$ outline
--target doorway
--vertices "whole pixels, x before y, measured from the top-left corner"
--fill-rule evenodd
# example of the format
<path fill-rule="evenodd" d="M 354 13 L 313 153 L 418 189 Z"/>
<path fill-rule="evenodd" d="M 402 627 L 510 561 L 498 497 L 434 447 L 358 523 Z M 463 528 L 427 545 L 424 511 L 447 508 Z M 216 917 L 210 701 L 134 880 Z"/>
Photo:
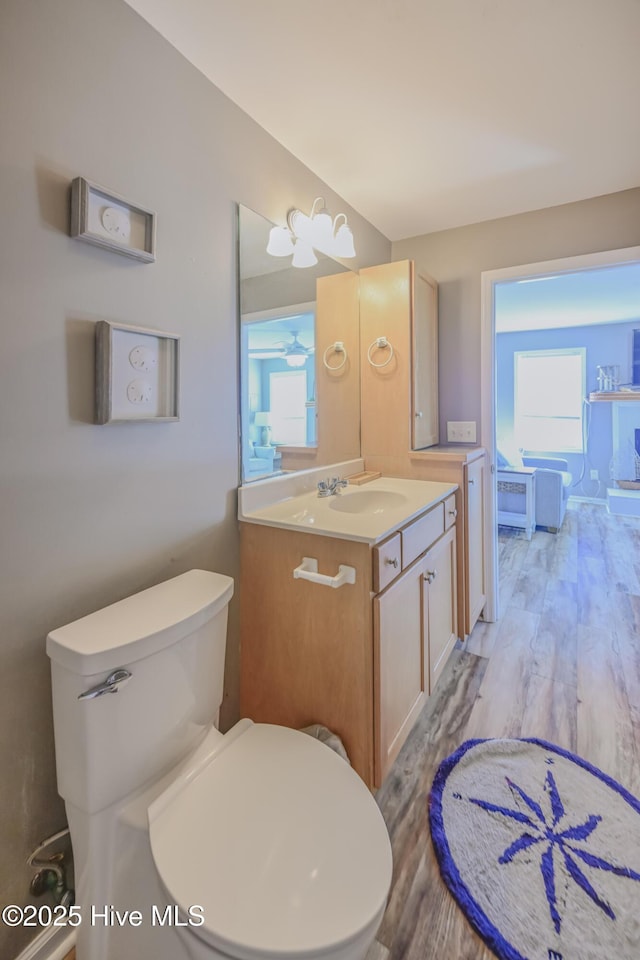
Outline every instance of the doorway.
<path fill-rule="evenodd" d="M 491 479 L 485 514 L 485 562 L 487 597 L 485 619 L 492 621 L 499 618 L 498 587 L 497 485 L 496 481 L 497 461 L 496 425 L 497 401 L 496 303 L 500 284 L 536 283 L 552 276 L 563 276 L 625 264 L 640 263 L 640 246 L 622 250 L 610 251 L 506 268 L 499 270 L 483 272 L 481 278 L 482 291 L 481 314 L 481 443 L 486 448 L 489 468 L 488 475 Z"/>

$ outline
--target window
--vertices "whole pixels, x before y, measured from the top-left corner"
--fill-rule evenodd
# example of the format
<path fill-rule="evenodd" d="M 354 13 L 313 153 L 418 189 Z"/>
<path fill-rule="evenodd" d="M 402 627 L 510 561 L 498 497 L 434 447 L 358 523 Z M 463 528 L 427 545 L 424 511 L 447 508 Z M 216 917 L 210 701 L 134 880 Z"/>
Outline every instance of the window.
<path fill-rule="evenodd" d="M 584 347 L 552 350 L 523 351 L 514 353 L 514 434 L 517 445 L 527 450 L 557 452 L 583 451 L 582 418 L 586 384 L 585 366 L 586 362 L 586 351 Z"/>
<path fill-rule="evenodd" d="M 269 374 L 270 394 L 270 405 L 272 428 L 272 438 L 274 443 L 289 445 L 304 445 L 306 441 L 306 409 L 305 405 L 307 398 L 307 371 L 276 372 Z"/>

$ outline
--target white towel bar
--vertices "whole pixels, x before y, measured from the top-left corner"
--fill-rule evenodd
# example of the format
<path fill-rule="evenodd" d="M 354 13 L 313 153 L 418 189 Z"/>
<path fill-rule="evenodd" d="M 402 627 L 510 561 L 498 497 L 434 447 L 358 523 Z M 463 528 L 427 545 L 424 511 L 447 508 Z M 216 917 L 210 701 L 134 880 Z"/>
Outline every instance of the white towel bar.
<path fill-rule="evenodd" d="M 333 588 L 338 588 L 345 584 L 355 584 L 356 580 L 356 571 L 354 567 L 340 564 L 338 568 L 338 575 L 332 576 L 318 573 L 318 560 L 313 558 L 304 557 L 301 565 L 294 569 L 293 576 L 296 579 L 303 579 Z"/>

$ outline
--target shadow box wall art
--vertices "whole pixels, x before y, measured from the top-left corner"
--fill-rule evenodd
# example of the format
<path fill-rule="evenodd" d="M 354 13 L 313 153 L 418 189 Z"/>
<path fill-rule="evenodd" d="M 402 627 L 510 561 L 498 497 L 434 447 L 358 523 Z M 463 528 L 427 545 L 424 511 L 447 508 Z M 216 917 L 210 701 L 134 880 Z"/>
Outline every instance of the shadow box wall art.
<path fill-rule="evenodd" d="M 179 336 L 161 331 L 119 324 L 108 321 L 98 321 L 96 325 L 96 422 L 100 424 L 131 421 L 175 421 L 179 419 Z"/>
<path fill-rule="evenodd" d="M 129 202 L 123 198 L 81 177 L 72 180 L 71 194 L 70 236 L 134 259 L 147 263 L 155 261 L 155 214 Z"/>

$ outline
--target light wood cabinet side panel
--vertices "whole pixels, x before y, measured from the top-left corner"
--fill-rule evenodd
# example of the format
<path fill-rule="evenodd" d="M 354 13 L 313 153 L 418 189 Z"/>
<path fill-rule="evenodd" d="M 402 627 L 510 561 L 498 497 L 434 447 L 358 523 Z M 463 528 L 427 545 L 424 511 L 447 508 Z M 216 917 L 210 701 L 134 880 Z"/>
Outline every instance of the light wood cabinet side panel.
<path fill-rule="evenodd" d="M 410 446 L 411 376 L 411 340 L 410 325 L 412 261 L 398 261 L 393 263 L 362 269 L 360 273 L 361 403 L 361 448 L 363 457 L 371 455 L 407 456 Z M 394 356 L 385 367 L 373 367 L 367 357 L 370 345 L 380 337 L 386 337 L 393 347 Z M 388 350 L 373 348 L 371 358 L 381 364 L 388 357 Z"/>
<path fill-rule="evenodd" d="M 320 722 L 342 738 L 353 766 L 368 785 L 373 785 L 373 659 L 370 549 L 368 545 L 241 522 L 241 714 L 259 722 L 275 723 L 297 728 Z M 320 573 L 336 574 L 340 563 L 356 567 L 356 583 L 335 589 L 293 578 L 293 571 L 306 555 L 318 559 Z"/>
<path fill-rule="evenodd" d="M 466 632 L 470 633 L 484 607 L 486 600 L 484 559 L 484 503 L 486 474 L 486 457 L 481 457 L 466 466 L 466 488 L 465 497 L 466 501 L 464 514 L 465 526 L 465 542 L 467 550 Z"/>

